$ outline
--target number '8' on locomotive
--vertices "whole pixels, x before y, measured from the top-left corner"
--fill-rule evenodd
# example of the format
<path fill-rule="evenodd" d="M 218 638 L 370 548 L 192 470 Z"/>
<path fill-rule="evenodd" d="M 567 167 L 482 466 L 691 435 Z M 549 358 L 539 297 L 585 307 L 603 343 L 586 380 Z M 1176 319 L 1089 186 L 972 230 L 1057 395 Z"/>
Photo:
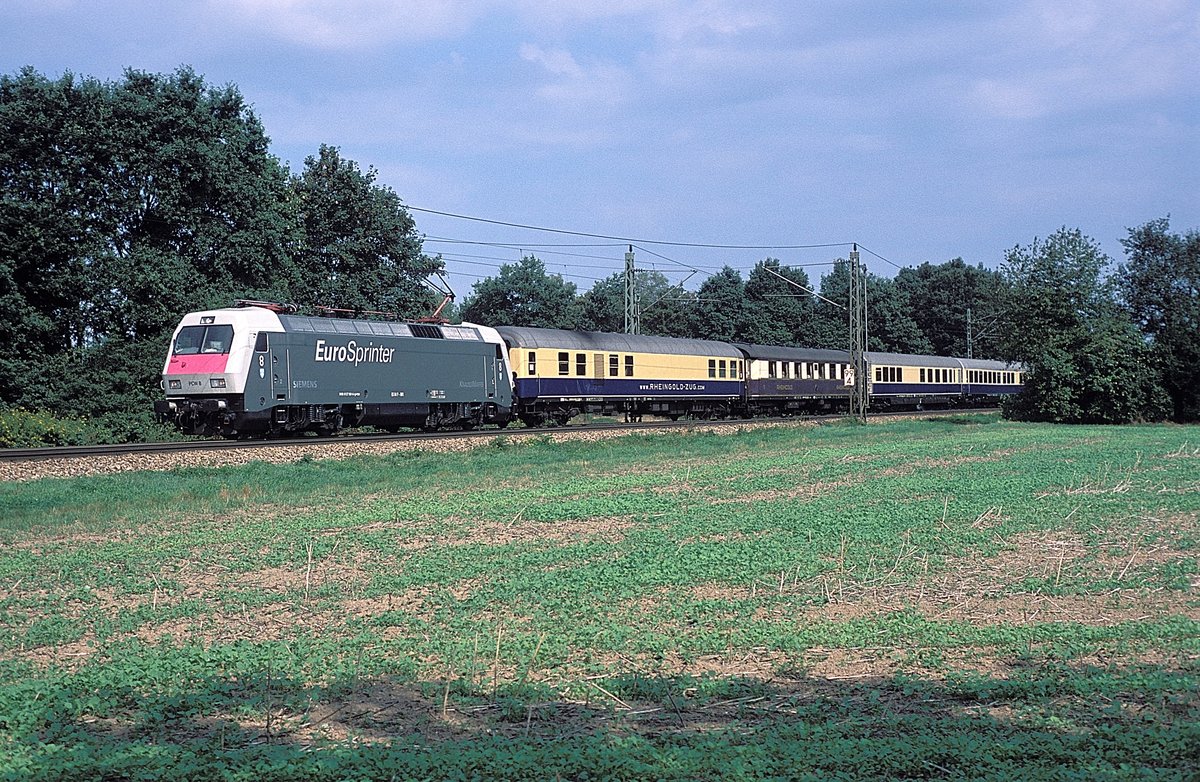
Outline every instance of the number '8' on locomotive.
<path fill-rule="evenodd" d="M 383 430 L 469 428 L 490 424 L 503 427 L 517 418 L 529 426 L 566 422 L 580 413 L 622 414 L 632 421 L 646 415 L 705 419 L 814 413 L 847 409 L 853 378 L 848 352 L 570 330 L 423 323 L 302 316 L 280 305 L 241 301 L 235 307 L 186 314 L 174 333 L 161 378 L 166 398 L 155 402 L 156 415 L 185 433 L 240 438 L 295 435 L 309 431 L 328 436 L 346 427 L 374 426 Z M 870 352 L 866 356 L 872 407 L 961 407 L 994 404 L 1001 396 L 1021 391 L 1021 369 L 993 361 Z"/>

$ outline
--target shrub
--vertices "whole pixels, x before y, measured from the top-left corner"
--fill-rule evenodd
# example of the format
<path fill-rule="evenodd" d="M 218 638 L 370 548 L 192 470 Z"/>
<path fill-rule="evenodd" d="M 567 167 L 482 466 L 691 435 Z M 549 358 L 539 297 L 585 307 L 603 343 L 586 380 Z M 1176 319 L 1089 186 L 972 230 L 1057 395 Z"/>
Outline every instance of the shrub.
<path fill-rule="evenodd" d="M 102 428 L 88 422 L 68 417 L 60 417 L 45 411 L 28 411 L 20 408 L 0 409 L 0 447 L 27 447 L 84 445 L 104 442 L 107 438 Z"/>

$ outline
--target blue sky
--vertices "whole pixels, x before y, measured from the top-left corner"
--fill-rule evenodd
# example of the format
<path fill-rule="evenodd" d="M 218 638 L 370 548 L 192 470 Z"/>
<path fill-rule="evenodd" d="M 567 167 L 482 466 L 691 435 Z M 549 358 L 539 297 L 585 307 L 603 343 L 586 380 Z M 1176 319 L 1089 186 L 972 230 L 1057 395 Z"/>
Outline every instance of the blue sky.
<path fill-rule="evenodd" d="M 686 265 L 708 271 L 726 263 L 744 271 L 767 255 L 793 264 L 820 264 L 846 254 L 848 247 L 780 249 L 785 246 L 861 242 L 871 270 L 890 276 L 900 266 L 952 259 L 998 267 L 1007 249 L 1065 226 L 1081 228 L 1118 261 L 1126 228 L 1170 214 L 1174 230 L 1200 228 L 1200 7 L 1196 0 L 953 2 L 798 2 L 783 0 L 183 0 L 3 0 L 0 4 L 0 70 L 8 74 L 27 64 L 52 77 L 67 71 L 115 80 L 128 67 L 163 73 L 188 64 L 214 85 L 236 84 L 264 122 L 275 154 L 296 169 L 323 143 L 337 146 L 415 208 L 631 239 L 776 248 L 720 249 L 638 243 L 638 263 L 683 280 Z M 623 265 L 621 243 L 544 233 L 414 211 L 428 251 L 445 255 L 454 288 L 463 296 L 473 280 L 530 250 L 583 289 Z"/>

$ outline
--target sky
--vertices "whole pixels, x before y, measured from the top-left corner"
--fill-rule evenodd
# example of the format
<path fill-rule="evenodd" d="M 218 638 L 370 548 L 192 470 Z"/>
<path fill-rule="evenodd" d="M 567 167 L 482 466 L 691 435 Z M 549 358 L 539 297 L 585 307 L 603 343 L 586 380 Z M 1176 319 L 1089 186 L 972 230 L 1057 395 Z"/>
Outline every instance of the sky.
<path fill-rule="evenodd" d="M 725 263 L 744 273 L 766 256 L 806 267 L 814 281 L 857 242 L 871 271 L 892 277 L 899 268 L 954 259 L 998 268 L 1008 250 L 1066 227 L 1080 229 L 1120 262 L 1127 229 L 1169 215 L 1176 232 L 1200 228 L 1200 0 L 904 2 L 729 0 L 0 0 L 0 73 L 30 66 L 52 78 L 67 72 L 115 81 L 128 68 L 164 74 L 188 65 L 216 87 L 234 83 L 266 127 L 273 153 L 296 170 L 325 143 L 378 176 L 411 209 L 428 254 L 441 253 L 460 298 L 480 278 L 530 252 L 582 290 L 623 267 L 626 247 L 634 243 L 636 264 L 693 287 Z"/>

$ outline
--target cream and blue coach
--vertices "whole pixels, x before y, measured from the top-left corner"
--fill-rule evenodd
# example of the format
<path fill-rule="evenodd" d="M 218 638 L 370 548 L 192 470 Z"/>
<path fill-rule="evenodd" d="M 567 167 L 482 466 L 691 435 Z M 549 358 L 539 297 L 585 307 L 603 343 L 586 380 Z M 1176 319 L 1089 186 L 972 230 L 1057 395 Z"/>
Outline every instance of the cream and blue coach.
<path fill-rule="evenodd" d="M 871 400 L 874 407 L 929 407 L 967 405 L 998 401 L 1001 397 L 1021 392 L 1023 378 L 1020 368 L 1000 361 L 876 352 L 866 353 Z"/>
<path fill-rule="evenodd" d="M 497 327 L 508 348 L 520 417 L 530 426 L 549 421 L 564 423 L 580 413 L 623 414 L 633 421 L 646 413 L 676 419 L 683 416 L 702 418 L 728 416 L 740 408 L 745 374 L 744 355 L 730 344 L 715 341 L 525 327 Z"/>
<path fill-rule="evenodd" d="M 854 374 L 850 370 L 850 356 L 848 351 L 733 343 L 746 358 L 747 366 L 745 397 L 747 412 L 751 415 L 791 415 L 801 413 L 814 413 L 847 407 Z"/>

